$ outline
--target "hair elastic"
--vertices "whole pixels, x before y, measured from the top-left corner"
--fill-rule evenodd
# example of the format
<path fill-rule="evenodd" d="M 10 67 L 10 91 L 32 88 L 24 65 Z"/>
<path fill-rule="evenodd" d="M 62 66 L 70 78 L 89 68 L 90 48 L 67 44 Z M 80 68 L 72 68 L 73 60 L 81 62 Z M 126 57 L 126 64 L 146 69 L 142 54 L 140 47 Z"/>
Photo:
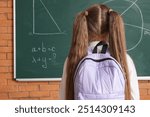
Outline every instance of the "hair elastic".
<path fill-rule="evenodd" d="M 84 12 L 85 16 L 88 16 L 88 11 L 86 11 Z"/>
<path fill-rule="evenodd" d="M 114 10 L 110 9 L 109 8 L 109 13 Z"/>

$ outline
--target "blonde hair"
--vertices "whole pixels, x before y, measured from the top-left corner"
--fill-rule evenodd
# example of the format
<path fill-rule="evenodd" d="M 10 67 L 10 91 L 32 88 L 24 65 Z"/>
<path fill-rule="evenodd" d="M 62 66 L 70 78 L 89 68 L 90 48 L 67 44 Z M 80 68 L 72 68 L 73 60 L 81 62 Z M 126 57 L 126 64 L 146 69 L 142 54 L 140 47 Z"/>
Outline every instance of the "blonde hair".
<path fill-rule="evenodd" d="M 125 95 L 125 99 L 129 99 L 131 98 L 130 89 L 129 75 L 126 57 L 126 48 L 125 35 L 124 24 L 122 19 L 120 15 L 116 12 L 108 8 L 107 6 L 99 4 L 96 4 L 82 12 L 78 13 L 75 19 L 73 26 L 73 31 L 72 42 L 68 57 L 67 70 L 66 89 L 66 99 L 70 100 L 75 98 L 74 97 L 74 84 L 73 79 L 76 68 L 80 60 L 87 55 L 87 50 L 90 40 L 91 42 L 90 37 L 93 35 L 99 35 L 97 36 L 105 35 L 106 39 L 104 40 L 108 41 L 109 45 L 109 49 L 110 53 L 121 65 L 125 74 L 126 79 Z M 98 38 L 96 38 L 96 40 L 101 40 Z"/>

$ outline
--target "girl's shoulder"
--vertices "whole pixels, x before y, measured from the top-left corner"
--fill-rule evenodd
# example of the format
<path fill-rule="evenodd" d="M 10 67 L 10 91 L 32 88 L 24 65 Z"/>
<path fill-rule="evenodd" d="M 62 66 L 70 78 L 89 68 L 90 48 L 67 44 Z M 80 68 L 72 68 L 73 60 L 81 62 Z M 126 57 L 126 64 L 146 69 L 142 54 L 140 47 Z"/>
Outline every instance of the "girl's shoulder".
<path fill-rule="evenodd" d="M 133 73 L 138 74 L 136 72 L 136 68 L 134 62 L 130 56 L 131 55 L 127 54 L 127 62 L 129 73 L 135 72 Z M 137 75 L 136 74 L 136 76 L 137 76 Z"/>
<path fill-rule="evenodd" d="M 126 54 L 127 60 L 127 62 L 129 65 L 132 64 L 134 65 L 133 61 L 129 54 Z"/>

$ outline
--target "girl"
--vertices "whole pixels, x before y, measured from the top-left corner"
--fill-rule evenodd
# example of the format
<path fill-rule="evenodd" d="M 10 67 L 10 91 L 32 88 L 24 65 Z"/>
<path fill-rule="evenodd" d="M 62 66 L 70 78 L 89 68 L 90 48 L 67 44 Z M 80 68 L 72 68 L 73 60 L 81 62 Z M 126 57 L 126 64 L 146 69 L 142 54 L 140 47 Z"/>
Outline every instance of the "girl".
<path fill-rule="evenodd" d="M 135 67 L 131 58 L 127 55 L 126 50 L 125 34 L 123 21 L 121 17 L 117 12 L 113 11 L 106 6 L 101 4 L 96 4 L 82 12 L 78 13 L 75 19 L 73 27 L 73 33 L 72 42 L 70 50 L 68 57 L 65 62 L 63 75 L 61 87 L 61 99 L 73 100 L 74 98 L 74 84 L 73 79 L 76 68 L 80 60 L 87 55 L 89 47 L 90 49 L 94 48 L 96 44 L 100 41 L 105 41 L 110 44 L 109 45 L 109 51 L 112 57 L 113 57 L 119 62 L 122 67 L 125 74 L 126 80 L 125 99 L 139 99 L 139 90 L 137 76 L 136 72 Z"/>

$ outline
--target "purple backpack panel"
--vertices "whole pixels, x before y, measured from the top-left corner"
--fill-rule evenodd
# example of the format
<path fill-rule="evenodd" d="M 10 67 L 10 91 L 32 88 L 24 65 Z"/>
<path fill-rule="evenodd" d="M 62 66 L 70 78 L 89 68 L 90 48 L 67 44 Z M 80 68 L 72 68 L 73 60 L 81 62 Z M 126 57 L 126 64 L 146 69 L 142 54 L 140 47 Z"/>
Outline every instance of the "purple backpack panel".
<path fill-rule="evenodd" d="M 111 57 L 109 53 L 105 53 L 107 54 L 89 54 L 84 58 L 79 63 L 75 73 L 74 80 L 74 99 L 79 100 L 106 100 L 111 99 L 116 100 L 114 99 L 123 100 L 125 99 L 125 93 L 124 95 L 125 89 L 125 80 L 123 72 L 121 67 L 119 63 L 112 57 Z"/>

